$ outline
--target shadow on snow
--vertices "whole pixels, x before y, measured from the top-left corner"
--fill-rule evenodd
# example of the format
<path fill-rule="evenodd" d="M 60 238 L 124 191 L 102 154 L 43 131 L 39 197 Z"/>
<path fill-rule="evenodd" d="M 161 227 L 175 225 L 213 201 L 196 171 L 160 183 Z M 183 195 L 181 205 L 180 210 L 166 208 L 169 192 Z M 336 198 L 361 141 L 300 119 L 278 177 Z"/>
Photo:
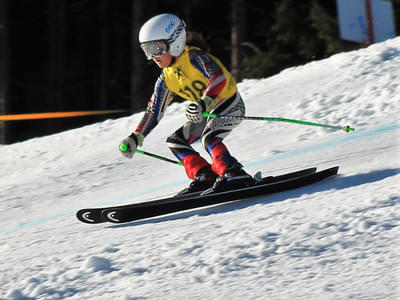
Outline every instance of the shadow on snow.
<path fill-rule="evenodd" d="M 377 182 L 396 175 L 400 173 L 400 168 L 392 169 L 378 170 L 368 173 L 360 174 L 344 177 L 339 175 L 334 178 L 326 179 L 318 183 L 296 189 L 264 196 L 261 196 L 224 203 L 202 208 L 194 209 L 182 212 L 178 212 L 164 216 L 154 217 L 149 219 L 122 224 L 109 226 L 112 228 L 117 228 L 141 225 L 144 224 L 159 223 L 172 220 L 185 219 L 194 216 L 205 216 L 237 210 L 259 204 L 269 204 L 300 197 L 306 194 L 312 194 L 329 190 L 341 190 L 366 184 Z"/>

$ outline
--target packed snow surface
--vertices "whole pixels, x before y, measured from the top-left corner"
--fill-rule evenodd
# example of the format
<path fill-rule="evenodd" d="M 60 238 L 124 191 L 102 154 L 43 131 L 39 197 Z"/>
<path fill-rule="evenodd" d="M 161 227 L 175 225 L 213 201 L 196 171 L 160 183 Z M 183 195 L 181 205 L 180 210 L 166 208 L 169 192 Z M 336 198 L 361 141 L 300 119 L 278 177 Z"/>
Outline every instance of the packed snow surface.
<path fill-rule="evenodd" d="M 304 188 L 120 225 L 108 223 L 93 225 L 80 223 L 74 213 L 82 207 L 116 205 L 145 201 L 173 194 L 186 186 L 189 182 L 182 167 L 138 154 L 131 160 L 123 158 L 118 151 L 119 142 L 133 131 L 141 117 L 141 113 L 11 145 L 0 145 L 0 299 L 7 299 L 334 299 L 400 299 L 399 235 L 400 175 L 399 109 L 400 101 L 400 37 L 361 50 L 338 54 L 323 60 L 288 69 L 275 76 L 259 80 L 245 80 L 238 85 L 247 106 L 247 115 L 289 118 L 339 126 L 351 125 L 357 130 L 349 132 L 279 122 L 245 121 L 225 140 L 232 154 L 242 162 L 251 174 L 261 170 L 264 175 L 275 175 L 314 166 L 320 169 L 339 165 L 338 176 Z M 161 123 L 146 139 L 142 149 L 173 158 L 165 142 L 166 137 L 185 121 L 185 104 L 172 104 Z"/>

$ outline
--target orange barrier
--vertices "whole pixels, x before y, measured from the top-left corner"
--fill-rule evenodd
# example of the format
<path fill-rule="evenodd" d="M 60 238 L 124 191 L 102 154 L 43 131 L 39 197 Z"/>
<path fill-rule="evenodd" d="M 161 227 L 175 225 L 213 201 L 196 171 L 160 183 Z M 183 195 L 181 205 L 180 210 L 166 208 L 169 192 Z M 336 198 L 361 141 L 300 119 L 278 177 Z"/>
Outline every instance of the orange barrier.
<path fill-rule="evenodd" d="M 16 114 L 4 115 L 0 115 L 0 121 L 24 120 L 46 119 L 55 118 L 62 118 L 75 117 L 95 115 L 108 114 L 127 112 L 127 110 L 103 110 L 99 111 L 82 111 L 60 112 L 37 113 L 23 114 Z"/>

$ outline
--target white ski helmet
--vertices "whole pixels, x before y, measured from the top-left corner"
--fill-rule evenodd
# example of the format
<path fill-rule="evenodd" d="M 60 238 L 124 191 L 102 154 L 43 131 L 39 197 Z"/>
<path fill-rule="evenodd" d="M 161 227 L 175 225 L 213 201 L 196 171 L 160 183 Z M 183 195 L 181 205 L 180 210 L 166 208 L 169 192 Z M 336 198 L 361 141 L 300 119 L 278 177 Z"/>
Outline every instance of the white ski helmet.
<path fill-rule="evenodd" d="M 172 56 L 176 57 L 180 55 L 184 50 L 186 42 L 186 33 L 185 29 L 186 25 L 180 18 L 173 14 L 161 14 L 153 17 L 144 23 L 139 32 L 139 41 L 148 59 L 151 59 L 152 56 L 156 56 L 164 53 L 168 51 Z M 161 41 L 165 42 L 167 48 L 159 53 L 152 53 L 145 50 L 144 44 L 149 44 L 156 41 Z"/>

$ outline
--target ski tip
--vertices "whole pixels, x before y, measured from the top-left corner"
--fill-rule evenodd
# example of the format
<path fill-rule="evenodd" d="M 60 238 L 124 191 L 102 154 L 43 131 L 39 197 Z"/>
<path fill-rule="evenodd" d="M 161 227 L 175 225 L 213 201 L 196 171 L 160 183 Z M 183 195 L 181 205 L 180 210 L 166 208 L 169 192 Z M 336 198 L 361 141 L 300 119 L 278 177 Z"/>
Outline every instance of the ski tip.
<path fill-rule="evenodd" d="M 87 208 L 83 209 L 80 209 L 76 214 L 77 219 L 82 222 L 88 224 L 95 224 L 102 223 L 104 222 L 101 217 L 100 212 L 102 212 L 98 209 L 94 208 Z"/>
<path fill-rule="evenodd" d="M 93 224 L 95 223 L 95 221 L 90 211 L 84 210 L 79 210 L 76 214 L 77 219 L 84 223 Z"/>
<path fill-rule="evenodd" d="M 103 210 L 101 214 L 102 219 L 105 221 L 115 223 L 120 223 L 121 221 L 119 217 L 119 215 L 117 211 L 113 210 Z"/>

